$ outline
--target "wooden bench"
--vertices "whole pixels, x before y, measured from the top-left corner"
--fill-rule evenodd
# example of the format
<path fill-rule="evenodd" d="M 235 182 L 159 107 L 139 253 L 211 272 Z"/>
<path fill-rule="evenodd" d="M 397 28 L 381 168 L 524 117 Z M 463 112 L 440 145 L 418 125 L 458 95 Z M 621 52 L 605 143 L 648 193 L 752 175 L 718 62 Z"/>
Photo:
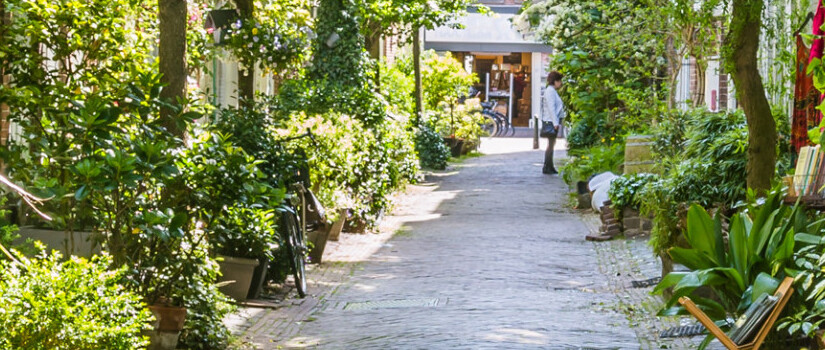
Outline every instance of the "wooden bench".
<path fill-rule="evenodd" d="M 687 297 L 681 297 L 678 302 L 682 305 L 708 329 L 727 349 L 734 350 L 758 350 L 775 323 L 788 301 L 793 291 L 792 284 L 794 280 L 790 277 L 786 277 L 777 289 L 773 296 L 781 296 L 777 303 L 768 317 L 760 327 L 758 332 L 755 336 L 752 341 L 746 344 L 738 345 L 731 340 L 726 333 L 721 330 L 702 310 L 698 308 L 694 302 Z"/>

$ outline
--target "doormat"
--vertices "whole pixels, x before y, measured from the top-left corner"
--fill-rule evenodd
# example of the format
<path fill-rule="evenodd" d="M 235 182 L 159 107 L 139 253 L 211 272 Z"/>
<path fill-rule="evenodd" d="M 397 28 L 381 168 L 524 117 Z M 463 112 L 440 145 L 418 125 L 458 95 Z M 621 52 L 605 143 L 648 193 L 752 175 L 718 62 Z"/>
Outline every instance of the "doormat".
<path fill-rule="evenodd" d="M 699 323 L 698 324 L 683 326 L 679 326 L 670 328 L 661 332 L 659 336 L 661 338 L 691 337 L 705 334 L 705 327 Z"/>
<path fill-rule="evenodd" d="M 661 281 L 661 277 L 655 277 L 653 278 L 647 279 L 645 280 L 631 281 L 631 284 L 633 288 L 643 288 L 653 286 L 657 284 Z"/>

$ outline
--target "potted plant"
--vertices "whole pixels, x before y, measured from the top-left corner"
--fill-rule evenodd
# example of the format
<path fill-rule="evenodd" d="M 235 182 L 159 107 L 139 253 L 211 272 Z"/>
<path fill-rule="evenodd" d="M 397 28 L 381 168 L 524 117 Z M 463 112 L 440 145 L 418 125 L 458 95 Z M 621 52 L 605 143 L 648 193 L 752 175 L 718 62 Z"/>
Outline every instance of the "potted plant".
<path fill-rule="evenodd" d="M 189 194 L 193 206 L 197 208 L 194 214 L 213 246 L 213 252 L 220 257 L 221 274 L 220 281 L 229 282 L 220 288 L 238 302 L 246 300 L 251 289 L 253 298 L 262 284 L 268 264 L 279 244 L 279 237 L 275 230 L 275 209 L 285 198 L 284 190 L 270 187 L 258 166 L 261 162 L 248 155 L 245 151 L 231 142 L 228 136 L 207 129 L 199 131 L 199 135 L 178 160 L 178 166 L 183 172 L 184 181 L 191 190 Z"/>

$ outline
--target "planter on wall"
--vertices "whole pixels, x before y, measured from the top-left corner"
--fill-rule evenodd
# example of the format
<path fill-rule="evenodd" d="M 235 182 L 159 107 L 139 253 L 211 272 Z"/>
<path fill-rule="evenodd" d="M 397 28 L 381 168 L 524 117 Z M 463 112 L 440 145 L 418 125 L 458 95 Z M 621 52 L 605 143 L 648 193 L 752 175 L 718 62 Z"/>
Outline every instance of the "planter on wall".
<path fill-rule="evenodd" d="M 73 255 L 88 258 L 100 252 L 99 244 L 95 240 L 95 235 L 93 232 L 81 231 L 68 232 L 66 231 L 36 228 L 32 226 L 24 226 L 19 228 L 18 234 L 21 236 L 12 244 L 22 244 L 28 239 L 40 241 L 44 243 L 48 250 L 59 250 L 64 257 Z"/>
<path fill-rule="evenodd" d="M 221 282 L 233 282 L 219 287 L 220 291 L 237 301 L 245 301 L 249 293 L 251 284 L 256 266 L 260 264 L 259 260 L 224 256 L 219 256 L 224 260 L 219 262 L 221 275 L 218 280 Z"/>

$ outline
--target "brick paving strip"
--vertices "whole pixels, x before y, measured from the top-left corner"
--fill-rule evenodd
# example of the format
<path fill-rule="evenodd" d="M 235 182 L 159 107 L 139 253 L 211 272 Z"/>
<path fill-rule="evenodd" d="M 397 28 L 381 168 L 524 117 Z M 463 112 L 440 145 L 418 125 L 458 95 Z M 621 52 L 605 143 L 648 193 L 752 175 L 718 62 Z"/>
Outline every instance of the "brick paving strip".
<path fill-rule="evenodd" d="M 664 302 L 660 296 L 650 294 L 655 286 L 634 287 L 634 282 L 640 282 L 661 276 L 661 266 L 657 258 L 652 253 L 645 237 L 639 237 L 635 239 L 617 239 L 610 241 L 593 243 L 599 262 L 599 271 L 608 278 L 610 288 L 617 297 L 614 307 L 625 315 L 636 333 L 640 349 L 695 349 L 705 336 L 665 338 L 659 336 L 663 331 L 682 326 L 695 325 L 696 321 L 691 317 L 657 317 L 656 313 L 664 307 Z M 589 210 L 581 213 L 582 219 L 592 232 L 597 232 L 601 224 L 598 215 Z M 714 341 L 707 349 L 725 349 L 718 342 Z"/>
<path fill-rule="evenodd" d="M 237 312 L 225 320 L 233 334 L 243 343 L 238 345 L 243 348 L 266 349 L 276 348 L 272 344 L 280 340 L 293 338 L 297 335 L 302 324 L 313 320 L 310 316 L 313 311 L 330 306 L 324 302 L 337 291 L 362 264 L 389 241 L 395 234 L 404 235 L 403 223 L 408 220 L 426 219 L 428 215 L 413 215 L 412 208 L 434 198 L 430 195 L 436 187 L 430 183 L 424 183 L 417 185 L 408 185 L 405 191 L 395 195 L 393 213 L 382 220 L 376 232 L 365 234 L 354 234 L 342 233 L 338 242 L 327 242 L 322 264 L 309 265 L 307 275 L 309 292 L 307 298 L 299 299 L 287 281 L 278 296 L 282 300 L 271 308 L 239 307 Z"/>
<path fill-rule="evenodd" d="M 308 271 L 309 297 L 298 300 L 287 284 L 274 308 L 242 307 L 225 321 L 247 348 L 262 349 L 299 348 L 346 349 L 534 348 L 543 349 L 693 349 L 703 337 L 659 339 L 659 333 L 671 327 L 693 323 L 690 318 L 659 318 L 654 315 L 662 304 L 660 298 L 649 294 L 653 287 L 632 288 L 632 282 L 658 276 L 660 269 L 645 240 L 639 239 L 621 239 L 605 242 L 584 242 L 584 235 L 598 231 L 599 222 L 596 213 L 566 210 L 560 202 L 536 208 L 535 193 L 506 199 L 521 204 L 511 207 L 514 211 L 537 210 L 564 226 L 542 236 L 515 234 L 524 241 L 501 243 L 498 249 L 494 243 L 479 243 L 481 248 L 506 256 L 513 249 L 524 251 L 525 257 L 506 260 L 504 264 L 525 263 L 515 267 L 520 276 L 509 270 L 502 280 L 488 264 L 465 271 L 434 272 L 430 270 L 410 273 L 409 262 L 431 264 L 431 254 L 421 254 L 421 249 L 433 249 L 433 245 L 422 245 L 421 241 L 438 239 L 431 231 L 462 229 L 450 221 L 462 215 L 477 222 L 475 230 L 495 231 L 497 222 L 475 213 L 488 209 L 482 203 L 488 201 L 483 191 L 502 190 L 500 185 L 529 171 L 538 171 L 540 165 L 517 163 L 509 157 L 493 154 L 427 178 L 428 183 L 411 186 L 396 198 L 392 215 L 385 217 L 377 233 L 364 235 L 342 234 L 340 242 L 329 242 L 322 265 L 313 265 Z M 475 172 L 489 164 L 498 164 L 504 174 L 485 190 L 475 182 L 479 176 L 455 179 L 456 174 L 464 171 Z M 440 256 L 444 270 L 467 269 L 478 257 L 469 252 L 458 257 Z M 536 260 L 537 246 L 548 241 L 563 251 L 549 254 L 568 254 L 571 258 Z M 369 306 L 380 307 L 380 303 L 411 304 L 419 307 L 370 311 Z M 537 177 L 539 186 L 561 187 L 559 178 Z M 557 189 L 550 194 L 554 201 L 563 201 L 565 191 Z M 455 243 L 451 241 L 436 241 L 433 254 L 444 254 L 440 245 Z M 540 159 L 544 152 L 539 150 L 517 156 Z M 514 298 L 514 294 L 534 298 L 534 305 Z M 529 144 L 530 140 L 500 139 L 493 141 Z M 461 191 L 465 197 L 480 197 L 474 202 L 455 198 Z M 466 273 L 479 275 L 469 277 L 479 281 L 467 281 Z M 512 287 L 512 277 L 520 285 Z"/>

